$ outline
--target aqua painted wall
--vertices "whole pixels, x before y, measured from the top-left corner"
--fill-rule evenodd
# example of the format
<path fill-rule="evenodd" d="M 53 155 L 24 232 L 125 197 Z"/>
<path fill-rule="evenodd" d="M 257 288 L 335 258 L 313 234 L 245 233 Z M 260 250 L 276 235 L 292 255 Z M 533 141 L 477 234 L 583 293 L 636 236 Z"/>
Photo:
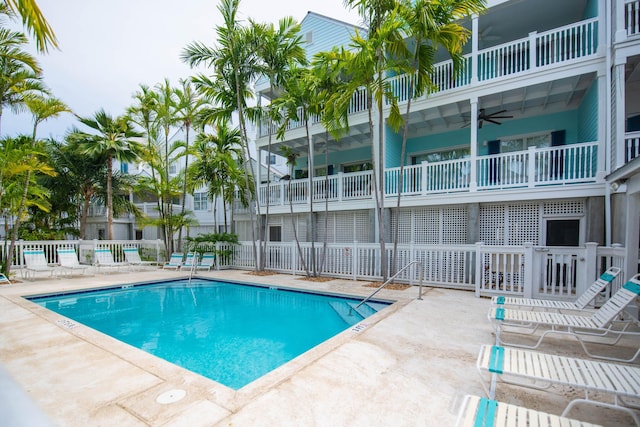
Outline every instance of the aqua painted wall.
<path fill-rule="evenodd" d="M 399 129 L 397 133 L 387 125 L 385 127 L 385 168 L 392 167 L 396 167 L 400 165 L 400 160 L 402 149 L 402 142 L 403 138 L 402 136 L 403 128 Z"/>
<path fill-rule="evenodd" d="M 578 109 L 578 140 L 582 142 L 587 142 L 596 141 L 598 137 L 598 84 L 596 79 L 586 93 L 582 103 Z"/>
<path fill-rule="evenodd" d="M 355 28 L 351 25 L 325 16 L 310 12 L 305 17 L 302 21 L 300 34 L 302 38 L 304 47 L 306 50 L 308 60 L 311 61 L 315 54 L 322 51 L 329 51 L 335 46 L 347 46 L 350 41 L 351 35 L 355 34 Z M 309 33 L 311 38 L 311 43 L 306 42 Z"/>
<path fill-rule="evenodd" d="M 329 153 L 329 165 L 333 165 L 334 172 L 332 173 L 337 174 L 341 169 L 341 165 L 370 161 L 371 157 L 371 150 L 368 146 L 350 150 L 340 150 Z M 308 166 L 308 157 L 299 157 L 296 162 L 295 170 L 305 170 Z M 324 166 L 325 162 L 325 154 L 324 153 L 317 153 L 314 157 L 314 164 L 316 168 Z M 331 144 L 339 144 L 339 142 L 331 141 Z"/>
<path fill-rule="evenodd" d="M 598 16 L 598 0 L 587 0 L 584 11 L 583 10 L 582 20 L 586 19 L 593 18 Z"/>
<path fill-rule="evenodd" d="M 486 141 L 495 140 L 510 136 L 514 136 L 546 131 L 566 130 L 566 143 L 571 144 L 586 141 L 578 136 L 578 109 L 564 112 L 524 119 L 506 119 L 501 125 L 485 124 L 478 132 L 478 155 L 484 155 L 488 152 Z M 444 133 L 409 139 L 407 146 L 407 164 L 410 164 L 410 155 L 451 148 L 469 146 L 470 129 L 463 128 Z M 387 163 L 387 167 L 400 166 L 397 164 Z M 591 142 L 594 139 L 586 139 Z"/>

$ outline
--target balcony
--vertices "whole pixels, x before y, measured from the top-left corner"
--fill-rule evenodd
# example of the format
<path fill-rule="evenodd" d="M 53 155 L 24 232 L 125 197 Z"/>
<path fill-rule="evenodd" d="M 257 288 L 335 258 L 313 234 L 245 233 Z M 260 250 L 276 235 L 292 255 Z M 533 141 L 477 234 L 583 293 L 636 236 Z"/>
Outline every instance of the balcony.
<path fill-rule="evenodd" d="M 592 57 L 597 53 L 598 41 L 598 18 L 592 18 L 544 32 L 533 32 L 527 37 L 481 50 L 465 56 L 464 65 L 457 75 L 453 73 L 453 61 L 445 61 L 434 65 L 433 79 L 438 88 L 427 94 L 423 98 L 446 93 L 462 88 L 471 88 L 482 85 L 489 81 L 496 82 L 515 76 L 551 68 L 563 64 L 576 63 L 584 59 Z M 389 78 L 389 83 L 399 102 L 406 102 L 410 95 L 410 75 L 404 74 Z M 360 113 L 366 110 L 367 90 L 361 89 L 358 93 L 354 94 L 349 111 L 349 115 Z M 304 127 L 304 123 L 300 121 L 291 121 L 286 130 L 292 130 Z M 268 136 L 268 126 L 264 124 L 259 127 L 259 138 Z M 318 117 L 311 117 L 310 124 L 320 123 Z M 275 135 L 275 125 L 271 135 Z M 637 9 L 637 1 L 633 3 Z"/>
<path fill-rule="evenodd" d="M 624 154 L 625 164 L 640 156 L 640 132 L 631 132 L 625 134 L 625 152 Z"/>
<path fill-rule="evenodd" d="M 404 166 L 404 178 L 400 184 L 400 167 L 385 169 L 384 197 L 396 196 L 399 187 L 402 196 L 425 196 L 436 194 L 489 191 L 494 190 L 541 187 L 555 185 L 570 185 L 596 182 L 598 145 L 596 141 L 559 147 L 539 148 L 532 147 L 527 150 L 478 157 L 472 166 L 472 159 L 461 159 L 430 163 L 424 162 L 418 165 Z M 337 202 L 372 199 L 373 191 L 373 171 L 351 173 L 341 173 L 327 177 L 317 177 L 312 180 L 314 202 L 324 201 Z M 309 202 L 309 179 L 301 179 L 261 185 L 259 189 L 259 199 L 261 206 L 271 205 L 304 204 Z"/>

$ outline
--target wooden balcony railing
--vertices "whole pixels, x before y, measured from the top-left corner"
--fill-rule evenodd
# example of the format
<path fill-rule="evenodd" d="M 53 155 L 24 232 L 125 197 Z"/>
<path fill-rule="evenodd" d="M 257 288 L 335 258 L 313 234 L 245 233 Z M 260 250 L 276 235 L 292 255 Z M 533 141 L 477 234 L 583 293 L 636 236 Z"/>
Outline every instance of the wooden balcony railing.
<path fill-rule="evenodd" d="M 640 157 L 640 132 L 631 132 L 625 134 L 625 164 L 638 157 Z"/>
<path fill-rule="evenodd" d="M 640 34 L 640 0 L 625 0 L 624 5 L 624 23 L 627 35 L 630 36 Z"/>

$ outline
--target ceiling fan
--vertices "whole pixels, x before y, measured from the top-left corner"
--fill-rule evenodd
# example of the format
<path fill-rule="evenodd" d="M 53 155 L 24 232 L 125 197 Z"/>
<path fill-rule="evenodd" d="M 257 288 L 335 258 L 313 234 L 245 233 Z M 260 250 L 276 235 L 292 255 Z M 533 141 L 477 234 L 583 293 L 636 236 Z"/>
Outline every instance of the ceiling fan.
<path fill-rule="evenodd" d="M 488 122 L 499 125 L 503 123 L 497 119 L 508 119 L 514 117 L 511 115 L 504 115 L 508 110 L 502 110 L 495 112 L 487 114 L 485 109 L 480 109 L 478 116 L 478 128 L 482 128 L 484 122 Z M 464 127 L 470 126 L 470 121 L 463 126 Z"/>

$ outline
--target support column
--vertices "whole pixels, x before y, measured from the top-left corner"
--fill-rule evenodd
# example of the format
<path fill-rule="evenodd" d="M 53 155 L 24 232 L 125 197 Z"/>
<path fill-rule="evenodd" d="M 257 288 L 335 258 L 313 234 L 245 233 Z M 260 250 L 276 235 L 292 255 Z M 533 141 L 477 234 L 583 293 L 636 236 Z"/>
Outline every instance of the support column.
<path fill-rule="evenodd" d="M 472 67 L 471 84 L 473 85 L 478 82 L 478 58 L 477 51 L 478 53 L 479 32 L 479 28 L 478 15 L 473 15 L 472 18 Z"/>
<path fill-rule="evenodd" d="M 607 137 L 611 134 L 607 125 L 607 117 L 610 104 L 607 95 L 608 92 L 607 87 L 609 84 L 606 77 L 606 73 L 601 73 L 599 72 L 597 77 L 598 101 L 600 106 L 605 105 L 602 107 L 598 108 L 598 127 L 597 132 L 598 148 L 597 163 L 596 180 L 599 182 L 603 182 L 609 168 L 606 166 L 607 162 L 607 141 L 611 138 Z"/>
<path fill-rule="evenodd" d="M 612 78 L 615 83 L 614 88 L 616 92 L 612 94 L 616 107 L 616 114 L 612 118 L 612 126 L 615 131 L 612 135 L 616 138 L 612 143 L 612 150 L 615 154 L 615 158 L 611 160 L 613 164 L 612 171 L 617 169 L 625 164 L 625 123 L 626 115 L 625 76 L 626 58 L 622 58 L 618 64 L 618 60 L 613 68 Z"/>
<path fill-rule="evenodd" d="M 470 191 L 477 191 L 477 185 L 478 181 L 477 172 L 478 143 L 477 139 L 478 119 L 478 98 L 471 98 L 470 103 L 471 106 L 470 129 L 470 180 L 469 187 Z"/>

